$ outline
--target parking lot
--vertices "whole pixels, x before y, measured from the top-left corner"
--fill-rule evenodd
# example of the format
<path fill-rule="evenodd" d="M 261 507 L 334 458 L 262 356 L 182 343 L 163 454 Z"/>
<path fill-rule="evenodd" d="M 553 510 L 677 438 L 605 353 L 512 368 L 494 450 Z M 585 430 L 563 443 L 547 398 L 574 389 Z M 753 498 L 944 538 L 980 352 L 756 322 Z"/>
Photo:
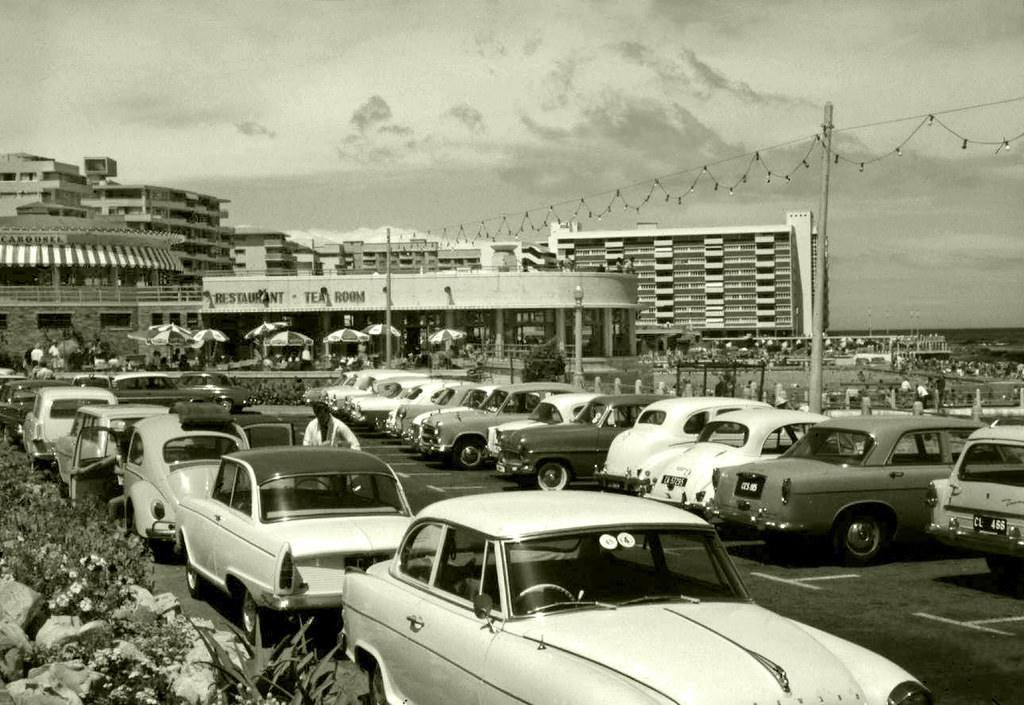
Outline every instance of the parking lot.
<path fill-rule="evenodd" d="M 1001 705 L 1024 704 L 1024 600 L 995 587 L 983 558 L 952 551 L 927 542 L 896 545 L 890 561 L 863 568 L 851 568 L 836 564 L 823 546 L 809 544 L 781 556 L 771 555 L 757 538 L 722 530 L 722 535 L 755 600 L 771 610 L 845 638 L 892 659 L 925 682 L 943 705 Z M 521 491 L 514 483 L 494 476 L 490 470 L 471 472 L 454 471 L 437 462 L 428 462 L 383 436 L 357 430 L 365 449 L 387 461 L 401 476 L 414 510 L 446 497 L 486 492 Z M 174 591 L 191 612 L 221 620 L 231 605 L 205 605 L 188 599 L 181 566 L 157 566 L 158 589 Z M 580 485 L 576 489 L 596 491 L 596 486 Z"/>

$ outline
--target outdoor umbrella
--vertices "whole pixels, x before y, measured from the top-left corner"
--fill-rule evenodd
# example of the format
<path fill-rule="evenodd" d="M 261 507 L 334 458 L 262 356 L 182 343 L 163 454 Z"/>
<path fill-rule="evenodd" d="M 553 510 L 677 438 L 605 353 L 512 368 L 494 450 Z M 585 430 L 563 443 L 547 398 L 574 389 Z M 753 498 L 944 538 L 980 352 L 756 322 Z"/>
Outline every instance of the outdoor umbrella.
<path fill-rule="evenodd" d="M 186 329 L 176 325 L 172 325 L 154 333 L 146 340 L 146 344 L 150 346 L 162 346 L 185 345 L 193 342 L 192 333 Z"/>
<path fill-rule="evenodd" d="M 270 347 L 281 347 L 308 346 L 313 344 L 312 338 L 295 331 L 281 331 L 272 335 L 265 340 L 265 344 Z"/>
<path fill-rule="evenodd" d="M 201 329 L 192 336 L 194 341 L 203 343 L 208 342 L 228 342 L 228 336 L 221 331 L 216 329 Z"/>
<path fill-rule="evenodd" d="M 363 329 L 363 333 L 367 334 L 371 336 L 376 336 L 384 334 L 386 328 L 385 324 L 376 323 L 378 324 L 373 324 Z M 401 334 L 399 330 L 393 326 L 391 326 L 390 331 L 392 336 L 399 337 Z"/>
<path fill-rule="evenodd" d="M 438 331 L 429 336 L 428 342 L 432 344 L 442 344 L 459 341 L 466 337 L 466 332 L 459 330 L 445 328 Z"/>
<path fill-rule="evenodd" d="M 371 339 L 369 335 L 360 331 L 348 328 L 343 328 L 329 333 L 324 340 L 328 343 L 352 343 L 365 342 Z"/>
<path fill-rule="evenodd" d="M 247 340 L 264 336 L 268 334 L 277 332 L 287 328 L 289 324 L 283 321 L 273 322 L 267 322 L 265 321 L 255 328 L 247 332 L 243 337 Z"/>

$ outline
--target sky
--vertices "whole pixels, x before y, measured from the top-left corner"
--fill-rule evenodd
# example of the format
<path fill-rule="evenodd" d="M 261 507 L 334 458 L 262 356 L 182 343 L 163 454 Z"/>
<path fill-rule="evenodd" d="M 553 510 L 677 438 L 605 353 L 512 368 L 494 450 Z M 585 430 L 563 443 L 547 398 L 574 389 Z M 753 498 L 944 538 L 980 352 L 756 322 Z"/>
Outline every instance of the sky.
<path fill-rule="evenodd" d="M 118 181 L 193 189 L 230 200 L 226 224 L 283 230 L 301 242 L 380 238 L 384 231 L 471 240 L 541 238 L 546 219 L 577 219 L 584 230 L 631 229 L 640 221 L 671 227 L 784 223 L 786 211 L 811 209 L 821 223 L 823 170 L 821 131 L 825 103 L 832 103 L 834 125 L 827 208 L 832 329 L 1024 326 L 1024 75 L 1024 4 L 1021 0 L 787 1 L 620 0 L 375 0 L 146 2 L 0 0 L 0 96 L 0 152 L 28 152 L 79 165 L 86 156 L 110 156 L 119 163 Z"/>

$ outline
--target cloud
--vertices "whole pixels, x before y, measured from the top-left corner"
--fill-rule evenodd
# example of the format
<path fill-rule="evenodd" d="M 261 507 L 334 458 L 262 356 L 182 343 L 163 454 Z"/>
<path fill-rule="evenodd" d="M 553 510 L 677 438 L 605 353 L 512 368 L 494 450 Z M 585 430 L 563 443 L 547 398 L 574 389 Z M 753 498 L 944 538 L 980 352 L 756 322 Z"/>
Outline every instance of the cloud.
<path fill-rule="evenodd" d="M 240 133 L 249 136 L 264 136 L 272 139 L 276 137 L 276 133 L 265 126 L 259 123 L 252 121 L 246 121 L 239 123 L 235 123 L 235 126 Z"/>
<path fill-rule="evenodd" d="M 477 133 L 483 133 L 486 129 L 482 113 L 466 103 L 462 103 L 451 108 L 447 111 L 446 115 L 455 119 L 467 128 L 470 132 Z"/>
<path fill-rule="evenodd" d="M 373 95 L 361 106 L 353 113 L 350 122 L 361 132 L 366 132 L 370 127 L 390 120 L 392 116 L 391 108 L 381 96 L 377 95 Z"/>

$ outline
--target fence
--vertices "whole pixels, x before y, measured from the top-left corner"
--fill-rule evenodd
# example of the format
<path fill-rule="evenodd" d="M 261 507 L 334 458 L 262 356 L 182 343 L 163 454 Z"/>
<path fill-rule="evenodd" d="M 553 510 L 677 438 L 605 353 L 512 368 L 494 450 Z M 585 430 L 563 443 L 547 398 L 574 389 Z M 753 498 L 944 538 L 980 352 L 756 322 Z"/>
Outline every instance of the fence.
<path fill-rule="evenodd" d="M 59 288 L 51 286 L 0 286 L 0 301 L 42 304 L 82 304 L 123 303 L 127 304 L 148 303 L 199 303 L 202 299 L 201 288 L 197 286 L 151 286 L 143 287 L 121 286 L 68 286 Z"/>

